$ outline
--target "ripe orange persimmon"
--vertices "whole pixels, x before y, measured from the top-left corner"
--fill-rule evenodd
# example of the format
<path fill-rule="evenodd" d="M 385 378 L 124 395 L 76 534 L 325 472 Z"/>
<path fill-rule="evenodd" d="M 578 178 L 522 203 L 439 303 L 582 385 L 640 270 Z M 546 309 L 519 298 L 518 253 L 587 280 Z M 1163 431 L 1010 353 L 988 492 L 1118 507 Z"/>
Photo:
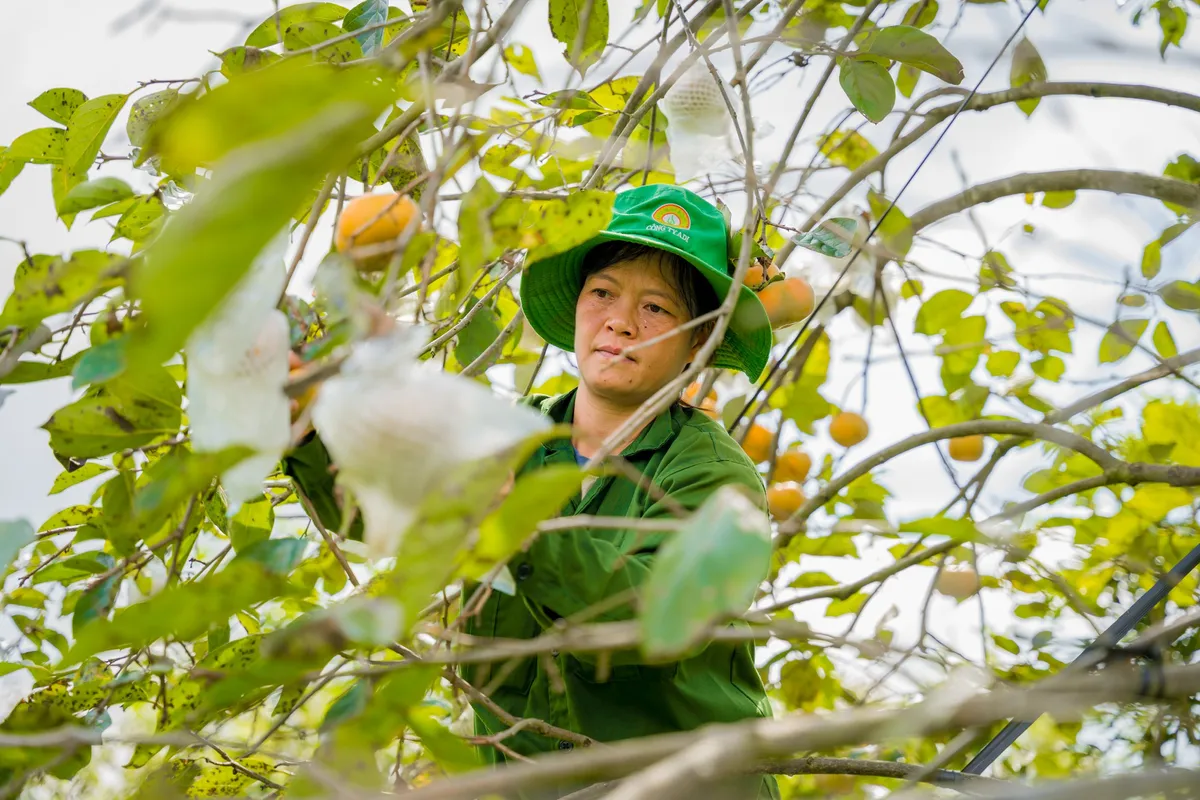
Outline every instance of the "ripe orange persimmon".
<path fill-rule="evenodd" d="M 794 482 L 801 483 L 807 478 L 812 466 L 812 460 L 809 455 L 798 449 L 790 449 L 779 455 L 775 465 L 774 478 L 780 482 Z"/>
<path fill-rule="evenodd" d="M 960 600 L 966 599 L 977 593 L 980 587 L 980 583 L 978 575 L 972 567 L 944 568 L 937 578 L 934 588 L 941 594 Z"/>
<path fill-rule="evenodd" d="M 798 277 L 792 277 L 769 284 L 757 293 L 759 298 L 766 310 L 772 327 L 777 329 L 800 322 L 812 313 L 815 303 L 813 290 L 806 281 Z"/>
<path fill-rule="evenodd" d="M 767 489 L 768 508 L 772 517 L 779 522 L 792 516 L 804 503 L 806 498 L 799 484 L 790 482 L 774 484 Z"/>
<path fill-rule="evenodd" d="M 751 426 L 742 443 L 742 448 L 756 464 L 765 461 L 769 458 L 774 438 L 773 432 L 756 423 Z"/>
<path fill-rule="evenodd" d="M 344 253 L 352 249 L 394 240 L 404 232 L 415 217 L 419 220 L 420 212 L 415 202 L 407 195 L 399 196 L 393 192 L 360 196 L 346 204 L 338 221 L 335 244 L 338 251 Z M 358 270 L 367 272 L 380 270 L 387 266 L 391 253 L 385 253 L 356 259 Z"/>
<path fill-rule="evenodd" d="M 755 290 L 762 285 L 766 278 L 766 274 L 762 266 L 754 264 L 749 267 L 744 281 L 745 285 Z"/>
<path fill-rule="evenodd" d="M 867 422 L 858 414 L 851 412 L 841 412 L 831 420 L 829 428 L 830 435 L 836 443 L 844 447 L 850 447 L 863 441 L 868 436 L 869 430 Z"/>
<path fill-rule="evenodd" d="M 969 435 L 969 436 L 950 438 L 948 445 L 948 451 L 951 458 L 958 461 L 969 462 L 977 461 L 982 456 L 984 449 L 983 435 Z"/>
<path fill-rule="evenodd" d="M 700 382 L 694 382 L 685 389 L 681 398 L 683 402 L 699 410 L 711 418 L 716 420 L 719 416 L 716 403 L 716 394 L 711 389 L 703 399 L 699 401 L 697 399 L 701 386 Z"/>

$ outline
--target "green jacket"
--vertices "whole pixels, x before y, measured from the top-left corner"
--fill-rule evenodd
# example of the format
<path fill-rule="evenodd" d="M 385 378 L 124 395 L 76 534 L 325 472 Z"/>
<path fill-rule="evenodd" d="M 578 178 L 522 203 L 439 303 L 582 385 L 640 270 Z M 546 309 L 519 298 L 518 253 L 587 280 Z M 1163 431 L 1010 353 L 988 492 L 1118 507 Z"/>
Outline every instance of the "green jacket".
<path fill-rule="evenodd" d="M 594 656 L 553 653 L 554 675 L 536 658 L 514 664 L 473 666 L 465 676 L 475 687 L 493 686 L 489 696 L 511 715 L 536 719 L 604 741 L 693 729 L 705 724 L 771 716 L 763 684 L 754 663 L 752 645 L 714 643 L 674 664 L 645 664 L 637 651 L 613 653 L 599 675 Z M 576 528 L 541 536 L 508 563 L 517 587 L 516 597 L 493 591 L 479 614 L 465 621 L 465 632 L 479 636 L 520 639 L 539 637 L 557 618 L 568 617 L 641 584 L 651 569 L 655 550 L 664 535 L 627 530 Z M 755 466 L 722 427 L 702 413 L 676 404 L 656 417 L 620 455 L 683 508 L 695 509 L 720 485 L 740 485 L 765 509 L 765 489 Z M 603 476 L 569 502 L 560 513 L 640 518 L 671 517 L 667 507 L 625 477 Z M 707 796 L 743 800 L 779 798 L 773 777 L 737 779 L 725 787 L 709 787 Z M 572 748 L 570 743 L 523 731 L 503 741 L 522 756 Z M 557 396 L 533 396 L 526 401 L 560 424 L 573 421 L 575 392 Z M 547 464 L 576 462 L 576 453 L 567 439 L 545 443 L 524 467 L 523 473 Z M 486 708 L 475 704 L 476 734 L 485 737 L 508 727 Z M 328 488 L 302 486 L 322 517 L 333 503 Z M 629 602 L 590 618 L 597 621 L 629 620 L 636 612 Z M 506 759 L 496 748 L 482 747 L 481 755 L 492 764 Z M 527 797 L 554 798 L 579 786 L 565 786 Z M 313 465 L 326 456 L 309 452 L 299 456 Z M 317 470 L 303 469 L 302 476 L 312 476 Z"/>

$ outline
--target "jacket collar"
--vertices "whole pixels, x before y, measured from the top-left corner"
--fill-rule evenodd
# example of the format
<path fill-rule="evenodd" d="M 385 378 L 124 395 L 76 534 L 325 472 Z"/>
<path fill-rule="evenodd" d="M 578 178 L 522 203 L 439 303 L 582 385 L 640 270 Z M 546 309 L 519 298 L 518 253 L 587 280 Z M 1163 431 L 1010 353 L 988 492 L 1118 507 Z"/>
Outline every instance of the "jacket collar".
<path fill-rule="evenodd" d="M 676 406 L 673 404 L 665 410 L 659 413 L 626 448 L 620 455 L 627 458 L 662 449 L 671 443 L 681 428 L 681 422 L 675 412 Z M 570 424 L 573 420 L 577 388 L 563 394 L 550 398 L 542 405 L 548 415 L 555 423 Z M 571 447 L 570 439 L 558 439 L 546 443 L 544 447 L 548 455 Z"/>

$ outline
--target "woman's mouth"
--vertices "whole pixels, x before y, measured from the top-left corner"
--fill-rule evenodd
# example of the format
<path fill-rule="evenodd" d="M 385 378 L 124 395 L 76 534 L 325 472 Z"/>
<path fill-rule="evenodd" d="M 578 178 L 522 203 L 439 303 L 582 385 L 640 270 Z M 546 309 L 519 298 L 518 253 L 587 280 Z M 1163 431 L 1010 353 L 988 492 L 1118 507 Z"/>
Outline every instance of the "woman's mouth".
<path fill-rule="evenodd" d="M 595 352 L 607 361 L 615 362 L 620 361 L 635 361 L 635 359 L 623 353 L 623 348 L 612 346 L 602 346 L 595 349 Z"/>

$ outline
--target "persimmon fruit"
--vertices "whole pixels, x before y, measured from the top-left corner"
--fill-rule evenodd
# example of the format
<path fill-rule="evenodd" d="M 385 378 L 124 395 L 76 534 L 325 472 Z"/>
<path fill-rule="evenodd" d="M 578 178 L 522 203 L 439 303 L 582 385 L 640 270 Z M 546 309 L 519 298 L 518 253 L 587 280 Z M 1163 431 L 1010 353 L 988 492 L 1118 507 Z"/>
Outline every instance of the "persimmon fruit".
<path fill-rule="evenodd" d="M 950 438 L 948 445 L 948 451 L 951 458 L 957 461 L 968 462 L 975 462 L 982 456 L 984 449 L 984 437 L 980 435 L 969 435 L 969 436 Z"/>
<path fill-rule="evenodd" d="M 812 459 L 808 454 L 798 449 L 789 449 L 778 456 L 775 467 L 774 478 L 780 482 L 792 482 L 801 483 L 807 478 L 812 466 Z"/>
<path fill-rule="evenodd" d="M 806 498 L 802 489 L 799 484 L 792 482 L 774 484 L 766 490 L 768 507 L 771 516 L 777 521 L 786 520 L 795 514 L 804 503 Z"/>
<path fill-rule="evenodd" d="M 360 196 L 346 204 L 338 220 L 335 241 L 336 250 L 353 256 L 353 249 L 395 240 L 406 230 L 416 217 L 419 229 L 420 210 L 410 196 L 393 193 L 380 193 Z M 376 271 L 386 268 L 392 253 L 381 253 L 368 256 L 354 258 L 357 268 L 364 272 Z"/>
<path fill-rule="evenodd" d="M 974 569 L 968 566 L 942 569 L 935 583 L 935 588 L 939 593 L 959 600 L 963 600 L 972 596 L 979 591 L 980 583 L 978 575 Z"/>
<path fill-rule="evenodd" d="M 783 328 L 802 321 L 812 313 L 815 303 L 812 287 L 803 278 L 793 277 L 767 284 L 756 294 L 766 310 L 772 328 Z"/>
<path fill-rule="evenodd" d="M 867 438 L 869 431 L 869 426 L 863 417 L 853 412 L 841 412 L 831 420 L 829 428 L 830 435 L 836 443 L 844 447 L 848 447 L 858 444 Z"/>
<path fill-rule="evenodd" d="M 774 439 L 773 433 L 755 422 L 748 430 L 742 442 L 742 448 L 755 463 L 761 463 L 769 458 Z"/>

